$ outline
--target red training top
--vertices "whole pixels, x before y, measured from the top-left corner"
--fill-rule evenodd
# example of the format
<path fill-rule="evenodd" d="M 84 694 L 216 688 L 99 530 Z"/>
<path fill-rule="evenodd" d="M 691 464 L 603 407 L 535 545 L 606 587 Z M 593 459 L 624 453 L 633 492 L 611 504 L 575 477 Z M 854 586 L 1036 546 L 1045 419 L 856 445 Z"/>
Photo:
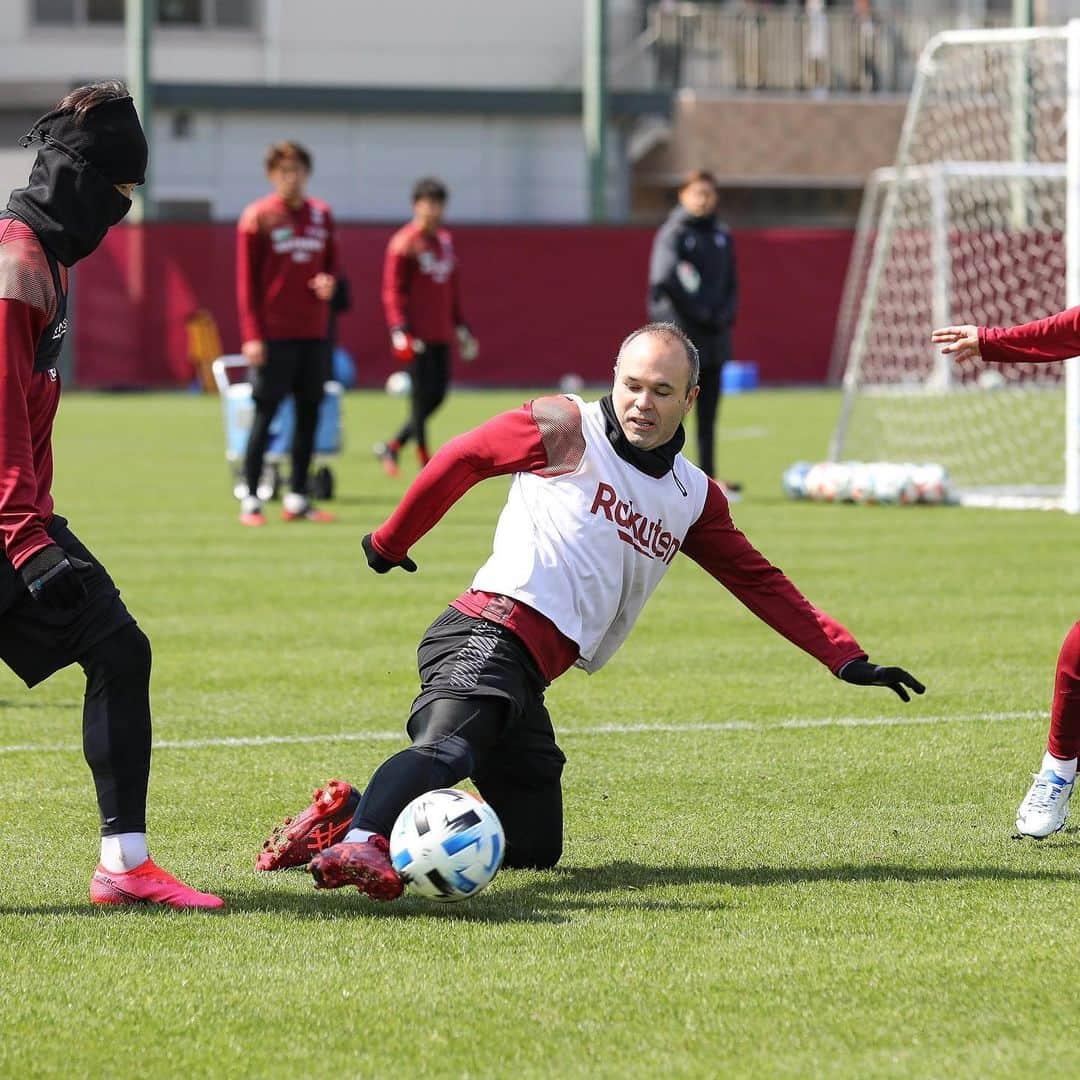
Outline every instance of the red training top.
<path fill-rule="evenodd" d="M 334 228 L 329 206 L 321 200 L 307 197 L 299 208 L 291 209 L 277 194 L 272 193 L 246 206 L 237 225 L 237 296 L 242 340 L 321 339 L 328 335 L 329 304 L 317 298 L 308 283 L 319 272 L 336 274 L 337 256 Z"/>
<path fill-rule="evenodd" d="M 1080 307 L 1073 307 L 1043 319 L 1008 328 L 978 327 L 978 335 L 981 357 L 988 362 L 1027 362 L 1031 363 L 1063 360 L 1080 355 Z"/>
<path fill-rule="evenodd" d="M 33 372 L 40 335 L 57 316 L 57 293 L 44 251 L 33 231 L 19 220 L 0 220 L 0 542 L 9 561 L 17 567 L 52 542 L 45 530 L 53 515 L 51 433 L 60 395 L 60 383 L 56 370 Z M 60 265 L 61 285 L 66 291 L 67 269 Z"/>
<path fill-rule="evenodd" d="M 383 557 L 399 562 L 415 542 L 428 532 L 463 494 L 483 478 L 517 472 L 540 473 L 549 468 L 566 471 L 569 447 L 585 447 L 580 432 L 547 429 L 546 437 L 537 424 L 531 402 L 496 417 L 445 444 L 418 475 L 389 519 L 373 533 L 372 544 Z M 762 621 L 837 673 L 848 661 L 867 656 L 845 627 L 814 607 L 779 569 L 771 565 L 733 524 L 722 488 L 710 480 L 703 512 L 687 533 L 681 550 L 711 574 Z M 515 600 L 469 590 L 452 603 L 460 611 L 508 626 L 526 645 L 549 683 L 574 664 L 579 649 L 542 614 Z"/>
<path fill-rule="evenodd" d="M 457 326 L 464 325 L 456 258 L 450 232 L 443 227 L 430 234 L 414 223 L 409 223 L 397 231 L 388 243 L 383 268 L 382 297 L 387 325 L 390 330 L 403 329 L 424 342 L 444 344 L 452 341 Z"/>

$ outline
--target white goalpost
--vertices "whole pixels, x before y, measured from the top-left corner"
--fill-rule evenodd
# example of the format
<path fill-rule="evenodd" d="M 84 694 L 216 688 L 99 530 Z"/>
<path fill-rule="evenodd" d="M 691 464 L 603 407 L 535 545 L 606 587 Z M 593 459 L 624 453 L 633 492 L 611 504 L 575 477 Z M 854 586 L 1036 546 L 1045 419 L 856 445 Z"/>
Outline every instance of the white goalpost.
<path fill-rule="evenodd" d="M 944 357 L 929 341 L 932 328 L 948 324 L 1011 325 L 1039 318 L 1080 302 L 1080 19 L 1067 27 L 949 32 L 934 37 L 921 56 L 901 135 L 895 167 L 876 171 L 864 196 L 834 344 L 833 375 L 843 371 L 844 401 L 828 460 L 935 462 L 947 467 L 959 500 L 969 505 L 1080 509 L 1080 363 L 993 365 Z"/>

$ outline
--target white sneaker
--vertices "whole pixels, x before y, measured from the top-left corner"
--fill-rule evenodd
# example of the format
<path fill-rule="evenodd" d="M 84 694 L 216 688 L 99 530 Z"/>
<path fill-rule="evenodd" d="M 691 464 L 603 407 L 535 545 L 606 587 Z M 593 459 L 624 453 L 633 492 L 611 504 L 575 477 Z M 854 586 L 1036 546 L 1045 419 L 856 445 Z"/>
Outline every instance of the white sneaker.
<path fill-rule="evenodd" d="M 1017 812 L 1016 827 L 1020 835 L 1040 839 L 1055 833 L 1063 828 L 1068 817 L 1070 798 L 1075 782 L 1067 781 L 1048 769 L 1034 775 L 1034 780 Z"/>

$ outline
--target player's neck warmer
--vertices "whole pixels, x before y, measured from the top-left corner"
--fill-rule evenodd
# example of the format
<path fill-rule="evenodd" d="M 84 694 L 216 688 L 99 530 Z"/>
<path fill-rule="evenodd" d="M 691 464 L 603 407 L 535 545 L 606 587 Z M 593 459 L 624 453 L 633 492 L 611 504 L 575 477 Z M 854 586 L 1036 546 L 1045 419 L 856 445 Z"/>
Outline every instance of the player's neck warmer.
<path fill-rule="evenodd" d="M 115 184 L 143 182 L 147 160 L 147 144 L 130 98 L 109 101 L 88 111 L 80 121 L 71 113 L 51 113 L 41 118 L 21 141 L 25 147 L 36 141 L 41 143 L 27 186 L 12 192 L 6 209 L 33 229 L 43 244 L 67 267 L 94 251 L 109 228 L 123 219 L 132 203 L 116 189 Z"/>
<path fill-rule="evenodd" d="M 616 414 L 611 395 L 603 396 L 600 403 L 605 420 L 605 427 L 608 439 L 618 456 L 636 468 L 657 479 L 672 469 L 676 455 L 680 452 L 685 443 L 685 430 L 681 423 L 672 438 L 666 443 L 651 450 L 644 450 L 634 447 L 625 436 Z"/>

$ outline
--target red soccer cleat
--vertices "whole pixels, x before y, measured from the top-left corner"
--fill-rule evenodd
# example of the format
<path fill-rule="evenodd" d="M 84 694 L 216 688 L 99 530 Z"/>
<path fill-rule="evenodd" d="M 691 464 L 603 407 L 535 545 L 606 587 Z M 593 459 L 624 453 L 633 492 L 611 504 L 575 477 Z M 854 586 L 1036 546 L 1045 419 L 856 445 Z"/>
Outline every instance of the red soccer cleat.
<path fill-rule="evenodd" d="M 306 510 L 297 513 L 284 508 L 281 513 L 282 520 L 287 522 L 303 520 L 319 523 L 332 523 L 337 521 L 336 515 L 310 505 Z"/>
<path fill-rule="evenodd" d="M 266 524 L 266 518 L 260 510 L 247 513 L 241 513 L 239 520 L 242 525 L 250 527 L 259 527 Z"/>
<path fill-rule="evenodd" d="M 91 880 L 88 897 L 92 903 L 106 905 L 124 905 L 141 903 L 165 905 L 177 909 L 216 909 L 224 906 L 224 901 L 215 895 L 199 892 L 158 867 L 150 857 L 133 870 L 115 874 L 99 864 Z"/>
<path fill-rule="evenodd" d="M 376 443 L 374 449 L 374 453 L 386 475 L 392 478 L 398 477 L 400 472 L 398 464 L 398 452 L 393 446 L 383 443 Z"/>
<path fill-rule="evenodd" d="M 317 889 L 328 889 L 354 885 L 359 891 L 375 900 L 386 901 L 395 899 L 403 893 L 404 882 L 390 862 L 388 839 L 374 833 L 367 841 L 356 843 L 339 843 L 314 856 L 309 865 Z"/>
<path fill-rule="evenodd" d="M 283 824 L 276 827 L 264 845 L 255 865 L 256 871 L 273 871 L 307 864 L 312 856 L 331 846 L 347 832 L 360 798 L 360 793 L 345 781 L 329 780 L 325 787 L 314 792 L 311 805 L 294 817 L 286 818 Z"/>

